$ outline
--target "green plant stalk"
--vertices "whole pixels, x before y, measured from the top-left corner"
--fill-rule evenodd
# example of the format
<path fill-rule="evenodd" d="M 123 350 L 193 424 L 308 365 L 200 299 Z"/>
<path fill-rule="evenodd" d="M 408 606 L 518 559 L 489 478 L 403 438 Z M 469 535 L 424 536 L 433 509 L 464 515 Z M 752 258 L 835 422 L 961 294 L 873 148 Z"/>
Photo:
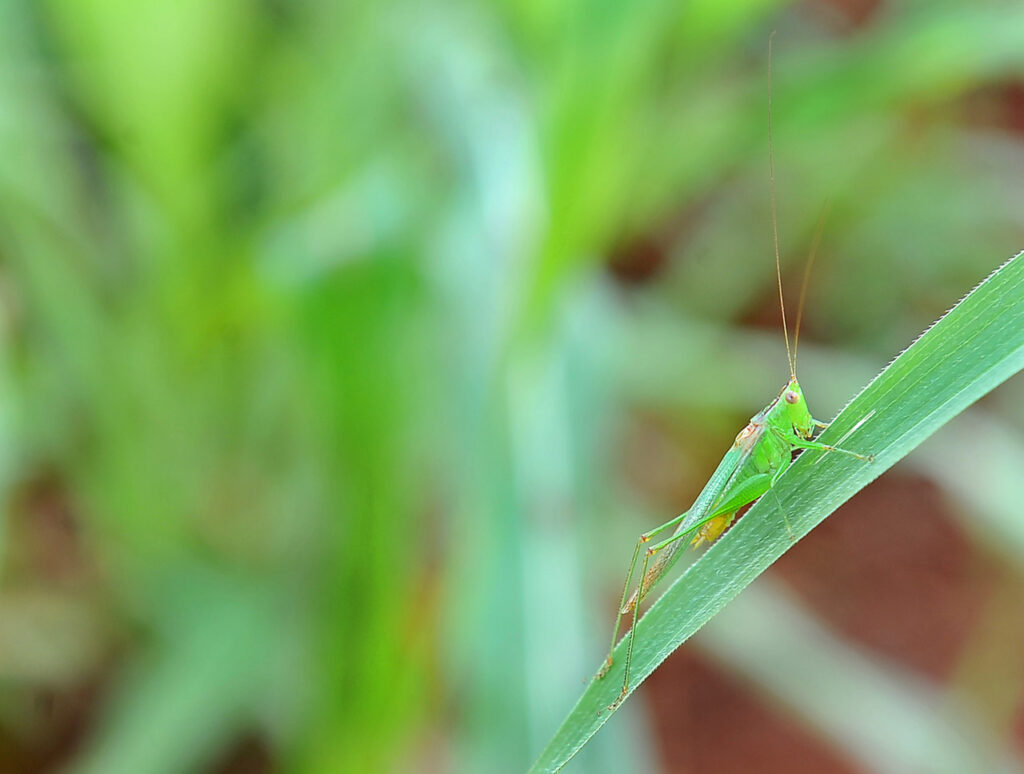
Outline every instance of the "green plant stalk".
<path fill-rule="evenodd" d="M 630 694 L 659 664 L 795 543 L 786 530 L 779 506 L 786 513 L 796 538 L 803 536 L 846 501 L 915 448 L 942 425 L 1024 367 L 1024 251 L 998 268 L 883 370 L 839 414 L 819 440 L 832 444 L 872 410 L 874 414 L 857 432 L 857 447 L 876 456 L 872 464 L 818 451 L 803 452 L 774 486 L 775 498 L 761 498 L 732 530 L 719 540 L 675 582 L 638 623 L 632 659 Z M 615 651 L 615 664 L 604 680 L 593 679 L 530 771 L 551 772 L 562 768 L 614 713 L 607 708 L 615 702 L 622 683 L 622 658 L 627 641 L 624 637 Z"/>

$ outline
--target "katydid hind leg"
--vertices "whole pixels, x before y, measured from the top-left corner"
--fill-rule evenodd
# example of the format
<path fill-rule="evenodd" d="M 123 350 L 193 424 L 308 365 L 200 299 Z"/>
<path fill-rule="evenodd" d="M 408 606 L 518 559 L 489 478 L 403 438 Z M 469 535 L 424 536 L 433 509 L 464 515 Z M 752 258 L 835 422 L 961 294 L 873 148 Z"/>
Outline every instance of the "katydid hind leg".
<path fill-rule="evenodd" d="M 678 552 L 685 544 L 681 541 L 705 523 L 707 518 L 683 531 L 677 533 L 663 541 L 647 549 L 646 555 L 654 558 L 653 566 L 646 566 L 637 589 L 624 603 L 621 612 L 627 614 L 642 601 L 662 577 L 671 569 L 678 557 Z"/>
<path fill-rule="evenodd" d="M 689 525 L 686 530 L 681 530 L 665 540 L 647 549 L 648 556 L 655 557 L 653 565 L 643 573 L 638 588 L 621 609 L 622 613 L 627 614 L 638 604 L 673 565 L 677 558 L 676 554 L 683 546 L 680 540 L 699 530 L 718 517 L 734 513 L 742 507 L 754 501 L 763 495 L 771 484 L 772 478 L 771 474 L 756 474 L 744 480 L 730 489 L 717 506 L 696 523 Z"/>
<path fill-rule="evenodd" d="M 629 590 L 641 546 L 649 542 L 651 537 L 680 522 L 689 512 L 685 513 L 641 536 L 636 545 L 627 576 L 619 609 L 617 614 L 608 656 L 597 676 L 600 680 L 607 674 L 613 664 L 613 655 L 623 615 L 633 613 L 633 627 L 636 623 L 639 603 L 674 563 L 676 553 L 682 546 L 681 540 L 703 527 L 714 519 L 729 513 L 733 513 L 741 507 L 761 497 L 768 489 L 772 481 L 771 474 L 759 474 L 747 478 L 728 493 L 720 504 L 703 519 L 646 550 L 639 583 L 633 594 L 629 597 Z M 628 675 L 632 646 L 633 630 L 631 626 L 623 691 L 628 693 Z M 656 557 L 654 566 L 650 566 L 651 557 Z"/>
<path fill-rule="evenodd" d="M 644 551 L 644 559 L 641 572 L 641 581 L 632 599 L 618 612 L 617 621 L 631 605 L 632 619 L 628 637 L 624 665 L 623 684 L 619 696 L 607 709 L 612 710 L 618 707 L 629 693 L 629 677 L 639 613 L 640 603 L 643 597 L 671 565 L 671 560 L 677 548 L 683 544 L 679 542 L 708 520 L 707 518 L 685 530 L 681 530 L 660 543 Z M 657 556 L 661 563 L 661 568 L 648 566 L 652 556 Z M 610 653 L 604 671 L 611 666 L 612 657 Z"/>
<path fill-rule="evenodd" d="M 607 708 L 611 711 L 618 707 L 628 694 L 629 686 L 629 674 L 631 663 L 639 610 L 639 601 L 633 606 L 631 627 L 628 636 L 628 640 L 624 668 L 623 685 L 619 695 L 613 703 Z M 642 571 L 642 577 L 646 576 L 648 565 L 651 555 L 651 551 L 645 551 L 644 560 Z"/>
<path fill-rule="evenodd" d="M 613 654 L 617 641 L 618 632 L 621 625 L 621 616 L 627 612 L 626 608 L 631 583 L 636 565 L 642 546 L 646 545 L 653 537 L 678 524 L 689 514 L 688 510 L 678 516 L 651 530 L 642 534 L 637 541 L 630 564 L 625 581 L 623 591 L 617 613 L 608 655 L 604 664 L 597 674 L 597 679 L 602 679 L 611 667 L 613 663 Z M 645 557 L 644 568 L 648 563 Z"/>
<path fill-rule="evenodd" d="M 606 709 L 613 710 L 624 700 L 629 691 L 629 676 L 639 612 L 640 602 L 650 589 L 670 567 L 675 553 L 683 544 L 680 542 L 713 518 L 709 516 L 684 530 L 680 530 L 665 540 L 645 550 L 641 571 L 641 580 L 632 597 L 621 606 L 617 614 L 615 630 L 610 653 L 597 676 L 599 680 L 607 674 L 613 663 L 613 654 L 616 643 L 615 639 L 623 615 L 632 613 L 631 625 L 627 637 L 626 653 L 624 663 L 623 685 L 618 698 Z M 686 516 L 687 512 L 652 532 L 660 531 Z M 630 571 L 630 577 L 637 557 L 636 552 L 644 542 L 642 537 L 635 551 Z M 652 557 L 656 557 L 657 564 L 651 568 L 650 563 Z"/>
<path fill-rule="evenodd" d="M 677 532 L 662 542 L 646 549 L 641 570 L 641 579 L 635 592 L 622 606 L 617 614 L 611 649 L 604 665 L 598 675 L 598 679 L 603 678 L 612 666 L 616 638 L 622 615 L 632 613 L 631 627 L 627 635 L 628 640 L 624 665 L 623 685 L 619 696 L 607 709 L 612 710 L 618 706 L 629 692 L 629 676 L 640 603 L 649 591 L 668 570 L 674 562 L 675 554 L 684 544 L 679 542 L 724 513 L 720 507 L 686 529 Z M 644 542 L 642 537 L 635 550 L 626 587 L 628 588 L 637 557 L 636 553 Z M 652 532 L 661 531 L 667 526 L 679 521 L 682 517 L 678 518 Z M 742 503 L 746 504 L 760 497 L 763 491 Z M 650 566 L 651 557 L 656 557 L 654 566 Z M 765 473 L 764 479 L 771 478 Z"/>

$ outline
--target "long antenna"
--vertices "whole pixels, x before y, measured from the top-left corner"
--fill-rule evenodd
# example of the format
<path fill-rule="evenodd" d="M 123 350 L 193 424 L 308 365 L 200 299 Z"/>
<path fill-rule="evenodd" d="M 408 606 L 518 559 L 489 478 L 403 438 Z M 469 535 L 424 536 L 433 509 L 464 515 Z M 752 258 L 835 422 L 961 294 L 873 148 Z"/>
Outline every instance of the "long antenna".
<path fill-rule="evenodd" d="M 774 30 L 769 37 L 768 50 L 768 122 L 770 178 L 772 221 L 775 261 L 780 304 L 780 308 L 788 361 L 790 366 L 791 378 L 795 379 L 795 364 L 790 347 L 784 302 L 784 298 L 781 275 L 779 241 L 777 223 L 777 214 L 774 169 L 772 116 L 772 70 L 771 66 L 772 58 L 772 40 L 776 32 Z"/>
<path fill-rule="evenodd" d="M 830 203 L 827 199 L 819 218 L 815 230 L 808 259 L 806 263 L 799 298 L 798 312 L 796 318 L 793 351 L 793 362 L 795 367 L 798 355 L 799 337 L 807 290 L 810 277 L 822 236 L 825 223 L 830 207 Z"/>

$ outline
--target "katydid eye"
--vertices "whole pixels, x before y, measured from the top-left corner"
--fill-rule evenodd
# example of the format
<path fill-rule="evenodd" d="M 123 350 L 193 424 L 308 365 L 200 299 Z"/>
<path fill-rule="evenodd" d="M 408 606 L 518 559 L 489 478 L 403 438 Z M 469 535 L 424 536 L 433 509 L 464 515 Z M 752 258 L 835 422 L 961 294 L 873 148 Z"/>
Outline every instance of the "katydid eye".
<path fill-rule="evenodd" d="M 790 404 L 795 404 L 799 401 L 799 396 L 795 392 L 791 390 L 787 390 L 784 395 L 785 401 Z"/>

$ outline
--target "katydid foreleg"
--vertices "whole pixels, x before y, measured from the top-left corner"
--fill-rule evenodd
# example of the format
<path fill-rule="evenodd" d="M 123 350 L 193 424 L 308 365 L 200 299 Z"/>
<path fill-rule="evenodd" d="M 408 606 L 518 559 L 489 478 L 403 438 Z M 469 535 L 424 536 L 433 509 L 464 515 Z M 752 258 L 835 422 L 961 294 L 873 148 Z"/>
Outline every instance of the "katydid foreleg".
<path fill-rule="evenodd" d="M 874 455 L 866 455 L 832 445 L 824 444 L 809 439 L 805 439 L 794 433 L 788 433 L 773 426 L 772 431 L 788 444 L 792 447 L 811 450 L 818 450 L 830 452 L 838 452 L 852 456 L 863 461 L 874 461 Z"/>

